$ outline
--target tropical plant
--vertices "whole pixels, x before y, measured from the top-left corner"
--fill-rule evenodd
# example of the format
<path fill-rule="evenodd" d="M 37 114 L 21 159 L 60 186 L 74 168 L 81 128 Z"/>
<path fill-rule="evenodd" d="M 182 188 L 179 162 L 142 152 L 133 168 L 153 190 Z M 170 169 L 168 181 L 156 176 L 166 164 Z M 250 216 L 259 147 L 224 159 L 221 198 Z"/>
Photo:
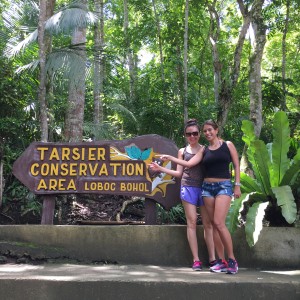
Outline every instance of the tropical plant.
<path fill-rule="evenodd" d="M 158 204 L 156 205 L 158 214 L 158 219 L 161 224 L 186 224 L 186 219 L 184 209 L 181 203 L 173 207 L 169 210 L 165 210 L 162 206 Z"/>
<path fill-rule="evenodd" d="M 300 177 L 300 147 L 293 159 L 288 159 L 288 153 L 291 143 L 289 123 L 286 113 L 282 111 L 278 111 L 274 116 L 273 129 L 273 143 L 266 144 L 255 136 L 253 123 L 247 120 L 242 121 L 243 140 L 248 147 L 247 156 L 252 168 L 254 178 L 241 172 L 242 195 L 240 199 L 236 199 L 232 204 L 228 215 L 227 224 L 232 234 L 240 222 L 241 216 L 241 212 L 246 208 L 247 212 L 246 217 L 245 229 L 246 237 L 249 246 L 254 246 L 257 241 L 263 226 L 263 220 L 265 219 L 267 210 L 280 213 L 289 225 L 294 223 L 297 215 L 297 209 L 293 191 L 295 192 L 299 183 Z"/>

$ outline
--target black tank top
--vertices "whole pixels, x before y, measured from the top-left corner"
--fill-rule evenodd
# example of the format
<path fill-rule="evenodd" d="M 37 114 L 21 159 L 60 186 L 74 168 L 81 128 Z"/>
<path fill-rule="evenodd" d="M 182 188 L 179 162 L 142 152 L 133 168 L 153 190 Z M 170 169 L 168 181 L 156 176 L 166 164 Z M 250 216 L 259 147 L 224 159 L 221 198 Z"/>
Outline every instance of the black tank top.
<path fill-rule="evenodd" d="M 204 167 L 205 177 L 206 178 L 219 178 L 230 179 L 230 172 L 229 165 L 231 161 L 231 157 L 230 152 L 228 146 L 226 142 L 223 142 L 221 146 L 217 149 L 215 150 L 211 150 L 206 147 L 204 151 L 202 163 Z"/>
<path fill-rule="evenodd" d="M 204 176 L 203 173 L 203 168 L 201 163 L 198 164 L 190 168 L 184 167 L 184 168 L 181 181 L 181 185 L 185 186 L 189 186 L 200 187 L 202 186 Z M 183 160 L 188 161 L 196 154 L 192 154 L 186 151 L 185 147 L 183 154 Z"/>

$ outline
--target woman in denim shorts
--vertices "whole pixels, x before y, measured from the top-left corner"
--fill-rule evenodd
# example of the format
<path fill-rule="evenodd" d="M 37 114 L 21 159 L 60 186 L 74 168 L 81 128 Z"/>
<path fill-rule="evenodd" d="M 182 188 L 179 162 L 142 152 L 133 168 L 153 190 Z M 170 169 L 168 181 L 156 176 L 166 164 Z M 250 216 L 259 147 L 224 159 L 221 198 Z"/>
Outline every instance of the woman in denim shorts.
<path fill-rule="evenodd" d="M 204 230 L 204 234 L 209 256 L 209 261 L 212 265 L 216 262 L 215 255 L 215 243 L 218 255 L 224 255 L 224 248 L 220 239 L 221 238 L 217 238 L 214 244 L 213 227 L 212 223 L 210 220 L 202 199 L 202 191 L 201 186 L 203 182 L 203 172 L 201 164 L 197 163 L 191 168 L 184 167 L 178 164 L 176 170 L 171 170 L 163 167 L 153 162 L 150 166 L 150 170 L 163 172 L 176 177 L 181 177 L 181 190 L 180 195 L 185 212 L 187 223 L 187 236 L 189 244 L 193 257 L 193 264 L 192 269 L 198 271 L 202 269 L 202 264 L 198 255 L 198 246 L 196 230 L 197 226 L 197 208 L 200 207 L 201 217 Z M 204 148 L 198 143 L 200 136 L 200 127 L 195 119 L 191 119 L 186 123 L 185 130 L 185 136 L 188 143 L 186 147 L 179 149 L 178 154 L 178 160 L 188 161 L 194 157 L 196 153 L 203 152 Z M 165 161 L 174 157 L 172 157 L 164 154 L 161 158 Z"/>
<path fill-rule="evenodd" d="M 232 197 L 239 198 L 241 194 L 240 185 L 240 178 L 239 159 L 237 151 L 233 143 L 229 141 L 223 141 L 218 136 L 218 126 L 213 120 L 207 120 L 203 126 L 203 132 L 210 145 L 203 150 L 201 149 L 191 160 L 185 161 L 167 156 L 164 157 L 189 168 L 197 164 L 202 160 L 202 164 L 204 168 L 204 181 L 202 187 L 202 195 L 207 213 L 214 227 L 214 236 L 218 234 L 221 239 L 228 257 L 228 262 L 221 255 L 215 264 L 209 269 L 213 272 L 225 272 L 228 274 L 236 274 L 238 271 L 238 265 L 233 252 L 233 247 L 231 235 L 225 223 L 227 214 L 230 206 Z M 229 164 L 233 162 L 235 174 L 235 181 L 233 190 L 230 177 Z"/>
<path fill-rule="evenodd" d="M 240 178 L 239 159 L 237 151 L 233 143 L 229 141 L 224 141 L 218 138 L 218 126 L 213 120 L 207 120 L 203 126 L 203 132 L 210 145 L 204 150 L 202 162 L 205 169 L 205 176 L 202 188 L 203 188 L 202 194 L 209 216 L 221 238 L 228 256 L 228 261 L 220 259 L 216 265 L 211 268 L 211 271 L 216 272 L 227 272 L 227 274 L 236 274 L 238 271 L 238 265 L 233 252 L 233 247 L 232 238 L 228 229 L 225 224 L 226 218 L 231 202 L 232 196 L 235 198 L 239 198 L 241 194 L 240 185 Z M 234 190 L 232 187 L 229 164 L 233 162 L 235 174 L 235 179 Z"/>

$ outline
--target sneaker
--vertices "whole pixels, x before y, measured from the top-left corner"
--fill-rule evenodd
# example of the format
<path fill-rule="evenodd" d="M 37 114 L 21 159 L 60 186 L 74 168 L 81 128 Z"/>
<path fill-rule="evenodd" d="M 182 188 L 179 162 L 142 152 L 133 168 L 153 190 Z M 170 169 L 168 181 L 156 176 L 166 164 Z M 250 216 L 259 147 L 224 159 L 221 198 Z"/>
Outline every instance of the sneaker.
<path fill-rule="evenodd" d="M 214 261 L 209 262 L 209 268 L 210 268 L 217 264 L 218 261 L 216 260 L 212 260 Z"/>
<path fill-rule="evenodd" d="M 201 261 L 195 261 L 193 264 L 192 269 L 195 271 L 201 271 L 202 269 L 202 265 Z"/>
<path fill-rule="evenodd" d="M 238 265 L 236 260 L 232 259 L 229 258 L 228 263 L 227 274 L 236 274 L 238 271 Z"/>
<path fill-rule="evenodd" d="M 218 273 L 223 272 L 227 272 L 227 262 L 225 260 L 219 259 L 218 259 L 216 263 L 212 266 L 210 267 L 210 271 L 212 272 L 216 272 Z"/>

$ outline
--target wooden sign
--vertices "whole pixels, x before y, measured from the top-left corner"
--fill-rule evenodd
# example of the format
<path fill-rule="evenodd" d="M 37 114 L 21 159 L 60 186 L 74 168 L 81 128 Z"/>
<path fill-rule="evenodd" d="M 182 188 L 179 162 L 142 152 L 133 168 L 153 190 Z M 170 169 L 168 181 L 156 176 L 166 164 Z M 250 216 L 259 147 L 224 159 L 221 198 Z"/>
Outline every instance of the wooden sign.
<path fill-rule="evenodd" d="M 71 193 L 91 193 L 139 196 L 155 200 L 167 209 L 179 203 L 180 180 L 174 178 L 164 173 L 152 173 L 147 166 L 161 154 L 169 154 L 177 157 L 178 148 L 172 141 L 158 135 L 145 135 L 127 140 L 73 143 L 46 143 L 38 142 L 32 143 L 16 161 L 13 166 L 13 174 L 35 194 L 48 195 Z M 169 162 L 159 162 L 168 168 L 176 168 Z"/>

